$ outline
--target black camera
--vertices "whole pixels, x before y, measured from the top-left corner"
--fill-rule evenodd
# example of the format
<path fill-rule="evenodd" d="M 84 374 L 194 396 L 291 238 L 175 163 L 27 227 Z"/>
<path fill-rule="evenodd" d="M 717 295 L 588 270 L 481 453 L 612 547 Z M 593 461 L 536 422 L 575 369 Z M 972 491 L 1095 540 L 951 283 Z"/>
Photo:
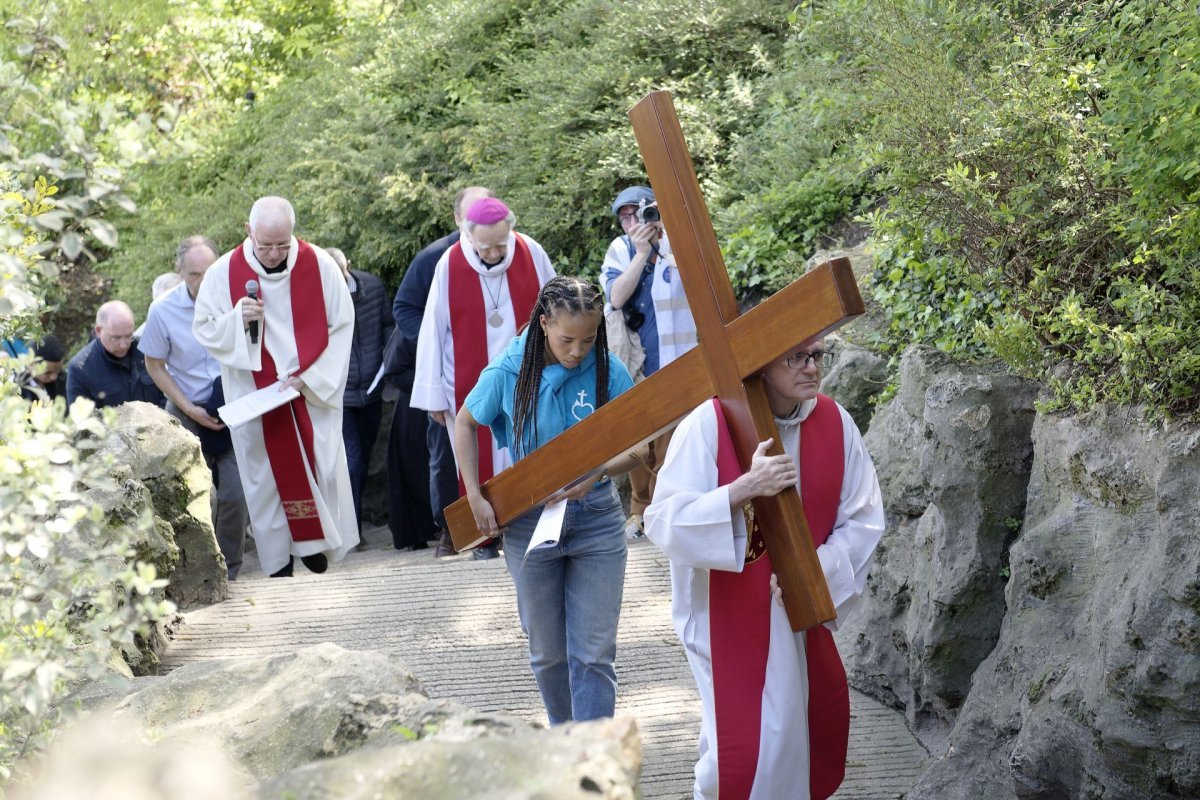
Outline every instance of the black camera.
<path fill-rule="evenodd" d="M 640 224 L 660 222 L 661 218 L 656 202 L 648 201 L 643 199 L 639 202 L 635 217 Z"/>

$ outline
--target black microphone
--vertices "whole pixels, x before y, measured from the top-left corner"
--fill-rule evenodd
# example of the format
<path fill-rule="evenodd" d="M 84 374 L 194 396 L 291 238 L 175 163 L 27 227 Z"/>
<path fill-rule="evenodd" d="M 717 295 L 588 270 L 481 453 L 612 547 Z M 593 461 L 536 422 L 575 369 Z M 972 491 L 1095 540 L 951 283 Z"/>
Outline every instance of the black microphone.
<path fill-rule="evenodd" d="M 245 288 L 248 297 L 252 300 L 258 300 L 259 283 L 252 279 L 247 281 Z M 258 343 L 259 339 L 259 322 L 256 320 L 251 320 L 248 326 L 251 344 Z"/>

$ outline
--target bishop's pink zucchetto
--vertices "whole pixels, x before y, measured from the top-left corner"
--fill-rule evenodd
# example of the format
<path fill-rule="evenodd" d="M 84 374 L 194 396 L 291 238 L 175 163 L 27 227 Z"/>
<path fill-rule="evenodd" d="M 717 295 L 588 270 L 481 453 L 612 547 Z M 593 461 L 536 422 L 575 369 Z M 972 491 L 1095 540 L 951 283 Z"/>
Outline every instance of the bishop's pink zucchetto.
<path fill-rule="evenodd" d="M 500 199 L 488 197 L 478 200 L 469 207 L 466 214 L 466 219 L 478 225 L 491 225 L 505 220 L 510 212 L 508 207 Z"/>

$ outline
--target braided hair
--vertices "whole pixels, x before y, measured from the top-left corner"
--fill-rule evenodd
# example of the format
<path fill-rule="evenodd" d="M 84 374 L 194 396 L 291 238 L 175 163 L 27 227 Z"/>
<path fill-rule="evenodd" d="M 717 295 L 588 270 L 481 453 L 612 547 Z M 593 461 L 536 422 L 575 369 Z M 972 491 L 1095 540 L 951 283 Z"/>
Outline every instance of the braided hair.
<path fill-rule="evenodd" d="M 533 429 L 533 447 L 537 448 L 537 396 L 546 359 L 546 334 L 540 322 L 542 315 L 549 321 L 559 314 L 595 314 L 599 321 L 595 343 L 596 409 L 607 403 L 608 398 L 609 355 L 605 322 L 603 316 L 604 296 L 596 285 L 577 277 L 555 276 L 542 287 L 530 316 L 521 367 L 515 387 L 513 407 L 513 443 L 515 455 L 519 458 L 528 454 L 525 450 L 525 430 Z"/>

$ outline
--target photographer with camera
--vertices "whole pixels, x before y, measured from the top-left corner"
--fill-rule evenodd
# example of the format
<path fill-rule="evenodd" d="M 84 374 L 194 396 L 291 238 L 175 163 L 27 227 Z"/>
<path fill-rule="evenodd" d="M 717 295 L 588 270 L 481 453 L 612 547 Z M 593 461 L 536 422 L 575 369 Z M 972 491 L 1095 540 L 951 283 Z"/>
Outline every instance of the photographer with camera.
<path fill-rule="evenodd" d="M 628 365 L 636 381 L 647 377 L 693 348 L 697 342 L 696 329 L 661 220 L 653 191 L 646 186 L 631 186 L 619 192 L 611 208 L 625 234 L 614 239 L 607 251 L 602 269 L 602 281 L 610 306 L 620 312 L 631 339 L 640 342 L 644 355 L 640 372 L 636 368 L 636 358 Z M 655 473 L 665 457 L 670 435 L 670 431 L 651 442 L 647 466 L 630 472 L 631 493 L 630 516 L 626 524 L 626 533 L 631 539 L 643 536 L 642 515 L 652 496 Z M 610 321 L 609 335 L 615 353 L 618 335 L 614 335 Z"/>

